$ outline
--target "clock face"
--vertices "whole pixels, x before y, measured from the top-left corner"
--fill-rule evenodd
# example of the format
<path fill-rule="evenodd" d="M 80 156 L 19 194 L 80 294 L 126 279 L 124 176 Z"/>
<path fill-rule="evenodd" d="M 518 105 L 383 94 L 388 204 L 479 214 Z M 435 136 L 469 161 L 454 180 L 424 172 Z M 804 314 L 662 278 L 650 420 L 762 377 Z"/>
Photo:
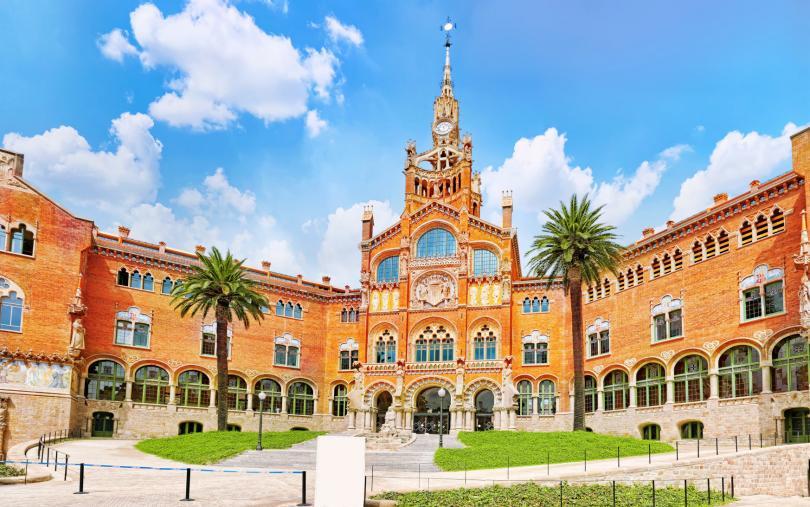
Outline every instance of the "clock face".
<path fill-rule="evenodd" d="M 451 122 L 446 121 L 442 121 L 435 126 L 434 130 L 438 135 L 444 135 L 448 133 L 452 130 L 453 126 Z"/>

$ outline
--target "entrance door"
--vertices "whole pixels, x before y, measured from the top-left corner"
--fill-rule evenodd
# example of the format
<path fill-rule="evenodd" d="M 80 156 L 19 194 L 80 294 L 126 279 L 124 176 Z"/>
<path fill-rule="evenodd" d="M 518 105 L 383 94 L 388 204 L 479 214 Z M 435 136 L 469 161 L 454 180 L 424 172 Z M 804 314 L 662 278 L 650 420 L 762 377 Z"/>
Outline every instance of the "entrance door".
<path fill-rule="evenodd" d="M 94 412 L 92 418 L 92 430 L 91 435 L 94 437 L 112 437 L 114 426 L 114 417 L 112 413 L 106 412 Z"/>
<path fill-rule="evenodd" d="M 377 395 L 376 402 L 376 410 L 375 431 L 379 432 L 385 421 L 385 416 L 393 401 L 391 393 L 387 391 L 383 391 Z"/>
<path fill-rule="evenodd" d="M 415 403 L 415 412 L 413 418 L 413 432 L 419 434 L 426 433 L 437 434 L 441 431 L 444 434 L 448 434 L 450 427 L 450 416 L 449 411 L 450 395 L 445 390 L 445 398 L 439 397 L 439 388 L 431 387 L 421 392 L 417 397 Z"/>
<path fill-rule="evenodd" d="M 810 409 L 806 408 L 796 408 L 785 411 L 785 442 L 792 443 L 806 442 L 810 441 Z"/>
<path fill-rule="evenodd" d="M 479 392 L 475 398 L 475 431 L 485 431 L 494 429 L 493 419 L 494 397 L 493 392 L 487 389 Z"/>

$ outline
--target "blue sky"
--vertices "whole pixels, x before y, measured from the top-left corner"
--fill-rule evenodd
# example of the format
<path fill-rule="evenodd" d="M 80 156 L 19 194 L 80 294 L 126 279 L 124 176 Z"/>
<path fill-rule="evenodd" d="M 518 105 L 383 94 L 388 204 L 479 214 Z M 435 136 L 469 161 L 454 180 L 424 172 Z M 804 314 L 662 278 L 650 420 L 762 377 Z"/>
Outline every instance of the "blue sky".
<path fill-rule="evenodd" d="M 316 278 L 329 273 L 335 282 L 357 284 L 359 217 L 363 204 L 373 200 L 378 226 L 389 224 L 402 212 L 404 143 L 412 137 L 421 151 L 430 141 L 431 102 L 439 90 L 443 52 L 440 24 L 448 14 L 458 23 L 453 49 L 453 76 L 461 108 L 461 128 L 473 134 L 475 169 L 483 173 L 485 217 L 497 222 L 500 190 L 514 189 L 517 224 L 523 251 L 540 225 L 538 213 L 572 192 L 589 193 L 606 206 L 606 218 L 617 225 L 626 243 L 637 239 L 643 226 L 657 227 L 705 208 L 715 192 L 741 193 L 753 178 L 765 179 L 789 169 L 789 134 L 810 122 L 809 3 L 800 1 L 714 3 L 588 2 L 338 2 L 193 0 L 164 2 L 7 0 L 0 4 L 0 16 L 7 21 L 0 42 L 4 73 L 0 106 L 0 138 L 4 147 L 26 153 L 26 178 L 80 215 L 93 219 L 106 231 L 124 223 L 139 237 L 192 249 L 196 243 L 232 248 L 255 264 L 269 259 L 277 270 Z"/>

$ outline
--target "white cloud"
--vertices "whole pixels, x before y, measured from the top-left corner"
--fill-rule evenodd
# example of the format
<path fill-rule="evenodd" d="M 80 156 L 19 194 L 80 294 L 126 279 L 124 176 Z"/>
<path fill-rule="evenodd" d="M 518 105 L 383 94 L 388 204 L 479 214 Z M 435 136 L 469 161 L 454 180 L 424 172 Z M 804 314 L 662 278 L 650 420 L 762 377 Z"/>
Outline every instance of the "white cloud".
<path fill-rule="evenodd" d="M 374 208 L 375 234 L 381 232 L 399 219 L 399 215 L 392 210 L 389 201 L 372 201 L 356 203 L 348 208 L 339 207 L 328 216 L 326 229 L 318 255 L 318 265 L 324 275 L 330 275 L 335 285 L 348 284 L 354 286 L 358 285 L 360 268 L 360 257 L 359 244 L 361 240 L 361 220 L 364 207 L 370 205 Z"/>
<path fill-rule="evenodd" d="M 316 110 L 311 110 L 307 112 L 306 119 L 305 123 L 307 132 L 309 137 L 313 138 L 318 136 L 321 132 L 321 131 L 327 127 L 327 121 L 320 118 Z"/>
<path fill-rule="evenodd" d="M 154 123 L 148 115 L 124 113 L 112 122 L 110 133 L 117 145 L 116 151 L 94 151 L 86 139 L 73 127 L 62 126 L 51 129 L 41 134 L 27 137 L 17 133 L 8 133 L 3 138 L 3 146 L 8 149 L 25 154 L 25 177 L 85 216 L 98 217 L 100 210 L 109 216 L 119 217 L 135 204 L 154 199 L 159 183 L 159 164 L 163 145 L 150 134 Z"/>
<path fill-rule="evenodd" d="M 362 45 L 364 40 L 362 34 L 358 28 L 353 25 L 345 25 L 333 16 L 326 16 L 324 23 L 327 34 L 334 43 L 344 41 L 350 44 L 358 47 Z"/>
<path fill-rule="evenodd" d="M 164 15 L 154 4 L 146 3 L 136 8 L 130 15 L 132 34 L 140 49 L 138 54 L 144 69 L 164 67 L 177 75 L 167 84 L 169 90 L 150 104 L 149 112 L 153 117 L 177 127 L 189 127 L 200 130 L 227 128 L 243 112 L 268 122 L 284 120 L 305 115 L 311 93 L 323 100 L 330 99 L 339 61 L 332 52 L 324 48 L 319 50 L 307 48 L 302 52 L 295 48 L 289 37 L 264 32 L 251 17 L 224 0 L 190 0 L 178 14 Z"/>
<path fill-rule="evenodd" d="M 241 214 L 245 215 L 253 212 L 255 208 L 255 194 L 248 190 L 243 192 L 229 183 L 222 168 L 217 168 L 214 174 L 206 177 L 204 183 L 209 195 L 207 200 L 218 199 L 221 204 L 232 208 Z"/>
<path fill-rule="evenodd" d="M 101 35 L 97 41 L 97 45 L 104 56 L 119 63 L 123 61 L 124 57 L 128 55 L 135 55 L 138 53 L 136 48 L 130 43 L 126 34 L 120 29 L 116 28 L 108 33 Z"/>
<path fill-rule="evenodd" d="M 525 225 L 531 229 L 546 219 L 542 212 L 575 193 L 579 195 L 589 193 L 595 204 L 606 204 L 603 216 L 610 223 L 620 226 L 657 187 L 670 159 L 678 157 L 687 147 L 681 145 L 669 148 L 659 155 L 659 159 L 652 162 L 644 161 L 630 177 L 619 173 L 610 181 L 596 182 L 590 167 L 572 166 L 570 157 L 565 153 L 566 136 L 550 127 L 546 132 L 531 139 L 522 138 L 516 142 L 512 155 L 498 168 L 487 167 L 482 173 L 482 183 L 487 205 L 485 215 L 491 220 L 499 224 L 501 195 L 504 190 L 512 190 L 517 209 L 534 215 L 535 220 L 524 221 L 518 216 L 516 223 Z"/>
<path fill-rule="evenodd" d="M 679 194 L 674 200 L 674 209 L 671 216 L 672 220 L 679 220 L 687 217 L 710 206 L 714 195 L 720 192 L 726 192 L 732 195 L 744 192 L 752 179 L 763 180 L 790 169 L 789 164 L 791 153 L 789 136 L 801 128 L 790 122 L 783 129 L 781 135 L 775 137 L 753 131 L 745 134 L 738 131 L 731 131 L 717 143 L 710 157 L 709 164 L 682 183 Z"/>
<path fill-rule="evenodd" d="M 180 195 L 175 200 L 179 205 L 190 210 L 196 211 L 199 210 L 202 205 L 205 201 L 203 194 L 198 190 L 193 188 L 182 188 Z"/>

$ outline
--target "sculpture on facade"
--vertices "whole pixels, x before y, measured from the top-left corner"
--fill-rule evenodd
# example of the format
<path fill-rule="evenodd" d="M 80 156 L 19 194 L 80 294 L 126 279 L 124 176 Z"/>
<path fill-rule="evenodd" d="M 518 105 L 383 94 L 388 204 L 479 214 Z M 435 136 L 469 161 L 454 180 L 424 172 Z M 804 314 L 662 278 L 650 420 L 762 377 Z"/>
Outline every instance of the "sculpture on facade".
<path fill-rule="evenodd" d="M 504 365 L 502 371 L 502 392 L 501 405 L 505 408 L 511 408 L 513 405 L 513 398 L 517 393 L 512 377 L 512 370 L 511 365 L 512 359 L 511 355 L 504 358 Z"/>
<path fill-rule="evenodd" d="M 418 281 L 414 290 L 414 297 L 413 306 L 420 308 L 432 308 L 449 306 L 455 303 L 456 295 L 456 289 L 454 281 L 449 275 L 442 273 L 434 273 L 423 278 Z"/>
<path fill-rule="evenodd" d="M 799 298 L 800 320 L 802 327 L 806 328 L 810 327 L 810 280 L 805 273 L 802 277 L 802 281 L 799 293 Z"/>
<path fill-rule="evenodd" d="M 354 383 L 352 390 L 347 395 L 350 409 L 357 411 L 362 410 L 364 407 L 363 393 L 364 385 L 364 374 L 362 370 L 362 365 L 358 363 L 355 364 Z"/>
<path fill-rule="evenodd" d="M 0 398 L 0 454 L 5 455 L 5 432 L 7 424 L 7 417 L 8 406 L 9 398 Z"/>
<path fill-rule="evenodd" d="M 73 323 L 72 326 L 71 340 L 69 348 L 69 354 L 73 357 L 78 357 L 85 348 L 85 330 L 81 318 L 76 318 Z"/>

